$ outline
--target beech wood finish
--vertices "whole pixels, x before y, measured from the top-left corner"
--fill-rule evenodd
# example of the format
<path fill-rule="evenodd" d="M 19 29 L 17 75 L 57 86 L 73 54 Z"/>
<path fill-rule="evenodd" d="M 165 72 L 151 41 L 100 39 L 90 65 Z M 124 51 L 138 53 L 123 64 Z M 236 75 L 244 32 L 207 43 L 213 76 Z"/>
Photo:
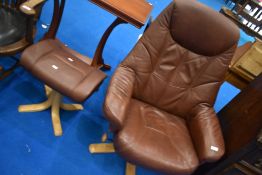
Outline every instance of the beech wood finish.
<path fill-rule="evenodd" d="M 104 142 L 108 141 L 108 137 L 106 133 L 104 133 L 101 138 L 102 143 L 96 144 L 90 144 L 88 149 L 91 154 L 92 154 L 96 153 L 94 154 L 110 153 L 114 153 L 116 152 L 113 143 L 106 143 Z M 128 162 L 126 162 L 126 164 L 125 175 L 136 175 L 136 166 Z"/>
<path fill-rule="evenodd" d="M 0 46 L 0 56 L 10 56 L 18 53 L 22 51 L 27 47 L 33 43 L 33 40 L 36 29 L 35 28 L 35 24 L 38 19 L 39 15 L 40 15 L 42 6 L 45 0 L 28 0 L 30 1 L 22 0 L 14 0 L 8 1 L 0 0 L 0 8 L 4 9 L 9 11 L 9 13 L 15 13 L 23 17 L 25 20 L 26 31 L 24 37 L 21 38 L 21 39 L 9 44 Z M 0 79 L 2 79 L 9 75 L 14 69 L 18 64 L 19 63 L 16 63 L 9 69 L 5 71 L 3 70 L 2 69 Z M 31 6 L 27 8 L 29 8 L 35 13 L 27 13 L 24 17 L 23 14 L 18 11 L 20 11 L 20 7 L 24 7 L 23 9 L 27 7 L 27 4 Z"/>
<path fill-rule="evenodd" d="M 229 71 L 227 73 L 226 77 L 226 81 L 227 81 L 235 86 L 240 89 L 243 89 L 253 80 L 262 72 L 262 41 L 258 39 L 257 38 L 255 42 L 248 42 L 241 46 L 237 48 L 236 52 L 230 65 Z"/>
<path fill-rule="evenodd" d="M 53 90 L 47 86 L 45 86 L 47 100 L 43 102 L 38 104 L 26 105 L 20 105 L 18 109 L 19 112 L 36 112 L 45 110 L 49 108 L 51 108 L 51 114 L 53 127 L 55 136 L 61 136 L 62 134 L 62 129 L 60 120 L 60 116 L 59 112 L 60 108 L 64 110 L 74 111 L 75 110 L 83 110 L 83 106 L 79 104 L 68 104 L 62 103 L 62 95 L 57 92 Z"/>
<path fill-rule="evenodd" d="M 123 0 L 89 0 L 102 8 L 103 8 L 117 16 L 117 18 L 107 29 L 103 35 L 98 45 L 91 65 L 97 67 L 102 67 L 106 69 L 111 69 L 110 65 L 105 64 L 104 61 L 102 54 L 103 54 L 103 50 L 108 38 L 115 27 L 121 24 L 125 23 L 129 23 L 133 25 L 138 28 L 141 28 L 145 23 L 152 9 L 152 5 L 143 0 L 127 0 L 129 1 Z"/>

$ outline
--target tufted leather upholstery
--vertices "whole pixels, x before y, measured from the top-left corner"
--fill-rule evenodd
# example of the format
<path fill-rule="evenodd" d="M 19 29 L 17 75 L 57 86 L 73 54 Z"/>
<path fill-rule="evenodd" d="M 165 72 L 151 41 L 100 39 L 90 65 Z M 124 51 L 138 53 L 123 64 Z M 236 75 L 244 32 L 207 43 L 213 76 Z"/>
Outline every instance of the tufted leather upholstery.
<path fill-rule="evenodd" d="M 213 108 L 217 93 L 222 82 L 236 48 L 239 37 L 239 32 L 236 26 L 223 16 L 209 8 L 193 0 L 175 0 L 165 9 L 151 25 L 127 57 L 119 66 L 112 78 L 105 101 L 104 110 L 107 118 L 110 122 L 112 130 L 116 135 L 114 142 L 117 151 L 129 161 L 144 166 L 169 174 L 191 174 L 200 163 L 217 161 L 224 153 L 224 143 L 219 123 Z"/>
<path fill-rule="evenodd" d="M 22 13 L 10 8 L 0 8 L 0 46 L 6 46 L 6 45 L 14 43 L 18 41 L 24 37 L 26 32 L 26 17 Z"/>

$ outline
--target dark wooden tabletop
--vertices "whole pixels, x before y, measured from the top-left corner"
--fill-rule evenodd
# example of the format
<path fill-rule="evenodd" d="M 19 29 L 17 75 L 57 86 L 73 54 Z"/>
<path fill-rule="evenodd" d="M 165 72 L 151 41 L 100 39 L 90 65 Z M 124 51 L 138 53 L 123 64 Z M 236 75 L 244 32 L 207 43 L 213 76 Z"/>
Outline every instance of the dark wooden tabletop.
<path fill-rule="evenodd" d="M 145 23 L 152 9 L 152 5 L 147 2 L 144 0 L 89 0 L 104 9 L 115 15 L 125 21 L 137 27 L 138 28 L 142 27 Z"/>

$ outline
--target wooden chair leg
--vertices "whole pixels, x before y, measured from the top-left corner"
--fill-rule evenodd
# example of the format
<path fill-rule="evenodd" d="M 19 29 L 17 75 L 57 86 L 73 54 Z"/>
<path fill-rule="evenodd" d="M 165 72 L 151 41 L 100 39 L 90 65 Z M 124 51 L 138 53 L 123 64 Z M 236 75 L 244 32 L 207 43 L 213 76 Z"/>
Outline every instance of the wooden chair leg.
<path fill-rule="evenodd" d="M 107 141 L 108 137 L 107 133 L 104 133 L 102 136 L 101 140 L 103 143 Z"/>
<path fill-rule="evenodd" d="M 136 166 L 128 162 L 126 164 L 126 170 L 125 175 L 135 175 L 136 173 Z"/>
<path fill-rule="evenodd" d="M 64 109 L 65 110 L 82 110 L 83 108 L 83 106 L 79 104 L 66 104 L 62 103 L 62 95 L 59 93 L 53 90 L 47 86 L 45 86 L 46 96 L 47 94 L 48 99 L 44 102 L 37 104 L 25 105 L 21 105 L 18 107 L 18 111 L 21 112 L 33 112 L 42 111 L 47 109 L 51 107 L 51 114 L 53 127 L 55 136 L 61 136 L 62 134 L 62 130 L 60 118 L 60 113 L 59 115 L 60 108 Z"/>
<path fill-rule="evenodd" d="M 114 145 L 111 143 L 104 143 L 107 141 L 108 137 L 107 133 L 104 133 L 101 138 L 102 143 L 92 144 L 89 145 L 89 149 L 90 153 L 113 153 L 115 152 Z"/>
<path fill-rule="evenodd" d="M 89 151 L 91 154 L 104 153 L 114 153 L 115 151 L 115 149 L 113 143 L 99 143 L 95 144 L 90 144 L 89 147 Z M 128 162 L 127 161 L 126 166 L 125 175 L 135 175 L 136 173 L 136 166 Z M 106 142 L 106 141 L 108 138 L 107 133 L 104 133 L 101 139 L 103 141 L 101 142 Z"/>
<path fill-rule="evenodd" d="M 113 143 L 99 143 L 97 144 L 91 144 L 89 145 L 89 149 L 90 153 L 114 153 L 115 151 L 115 149 Z"/>

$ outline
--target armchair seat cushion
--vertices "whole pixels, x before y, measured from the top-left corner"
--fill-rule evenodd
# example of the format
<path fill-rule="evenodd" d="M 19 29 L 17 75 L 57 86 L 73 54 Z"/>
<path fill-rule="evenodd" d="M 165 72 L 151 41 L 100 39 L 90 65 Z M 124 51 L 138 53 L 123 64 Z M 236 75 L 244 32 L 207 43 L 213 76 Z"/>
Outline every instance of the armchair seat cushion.
<path fill-rule="evenodd" d="M 128 110 L 125 123 L 122 130 L 119 131 L 114 141 L 117 152 L 127 159 L 129 161 L 162 172 L 170 174 L 176 172 L 179 174 L 190 174 L 195 170 L 199 163 L 199 161 L 193 145 L 192 140 L 184 119 L 173 115 L 163 111 L 150 105 L 134 99 L 131 99 Z"/>
<path fill-rule="evenodd" d="M 25 36 L 26 30 L 26 17 L 20 12 L 7 8 L 0 7 L 0 47 L 3 46 L 5 46 L 16 42 L 20 40 Z"/>
<path fill-rule="evenodd" d="M 78 102 L 82 102 L 84 100 L 96 89 L 106 76 L 103 72 L 94 67 L 90 66 L 90 59 L 68 48 L 64 44 L 57 40 L 51 39 L 47 39 L 35 44 L 28 48 L 24 51 L 21 57 L 21 64 L 29 71 L 39 79 L 53 89 L 74 100 Z"/>

